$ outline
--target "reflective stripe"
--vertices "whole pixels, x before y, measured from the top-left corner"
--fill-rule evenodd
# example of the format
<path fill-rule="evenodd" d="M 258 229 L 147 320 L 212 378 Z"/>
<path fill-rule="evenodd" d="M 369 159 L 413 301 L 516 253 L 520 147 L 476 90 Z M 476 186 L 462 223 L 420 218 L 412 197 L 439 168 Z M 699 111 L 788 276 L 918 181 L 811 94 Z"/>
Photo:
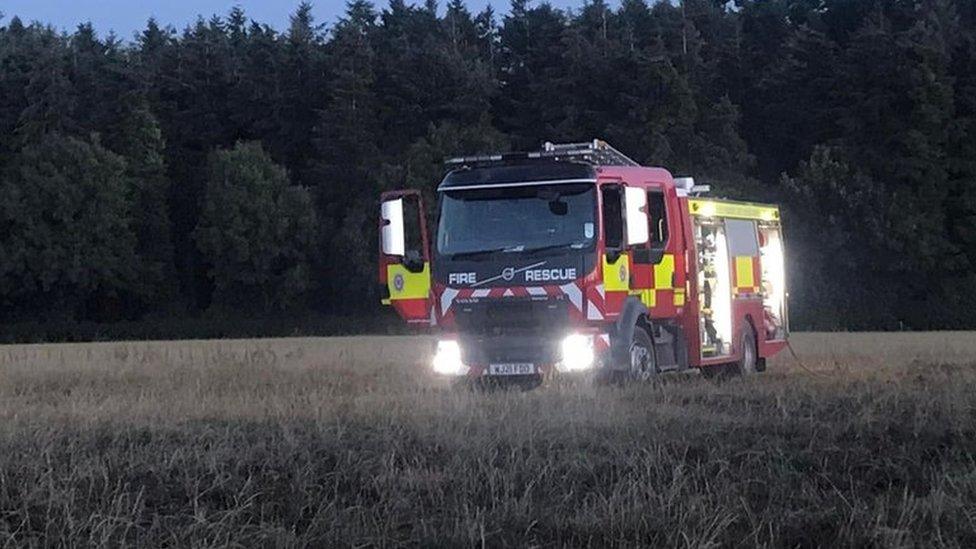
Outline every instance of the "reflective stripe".
<path fill-rule="evenodd" d="M 587 320 L 602 320 L 605 318 L 597 306 L 593 301 L 589 301 L 587 307 Z"/>
<path fill-rule="evenodd" d="M 448 312 L 455 298 L 459 292 L 458 290 L 451 288 L 445 288 L 441 295 L 441 314 L 444 315 Z"/>
<path fill-rule="evenodd" d="M 570 301 L 578 311 L 582 312 L 583 308 L 583 298 L 581 289 L 574 283 L 563 285 L 558 288 L 569 297 Z"/>

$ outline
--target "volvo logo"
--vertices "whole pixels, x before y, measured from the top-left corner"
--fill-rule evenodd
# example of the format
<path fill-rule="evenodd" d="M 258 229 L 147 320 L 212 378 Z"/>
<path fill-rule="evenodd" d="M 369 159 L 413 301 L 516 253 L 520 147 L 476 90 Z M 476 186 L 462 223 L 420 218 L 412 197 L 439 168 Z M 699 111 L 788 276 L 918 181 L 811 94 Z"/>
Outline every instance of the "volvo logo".
<path fill-rule="evenodd" d="M 545 261 L 540 261 L 540 262 L 524 267 L 519 268 L 509 267 L 504 268 L 500 274 L 493 277 L 476 282 L 471 284 L 471 288 L 501 279 L 507 282 L 509 282 L 513 280 L 516 274 L 540 267 L 546 263 Z"/>
<path fill-rule="evenodd" d="M 546 261 L 541 261 L 524 267 L 506 267 L 496 276 L 474 282 L 470 282 L 470 287 L 477 287 L 500 279 L 506 282 L 510 282 L 514 280 L 516 275 L 523 274 L 525 283 L 554 282 L 573 280 L 578 277 L 576 268 L 542 268 L 546 263 Z M 451 277 L 455 276 L 452 272 Z"/>

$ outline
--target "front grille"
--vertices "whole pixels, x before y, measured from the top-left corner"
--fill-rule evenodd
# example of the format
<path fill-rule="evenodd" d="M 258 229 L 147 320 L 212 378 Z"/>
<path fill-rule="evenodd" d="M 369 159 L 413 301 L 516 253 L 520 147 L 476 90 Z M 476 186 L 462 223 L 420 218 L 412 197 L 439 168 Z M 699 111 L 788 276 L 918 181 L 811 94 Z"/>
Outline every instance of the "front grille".
<path fill-rule="evenodd" d="M 568 321 L 565 301 L 555 299 L 535 300 L 527 298 L 502 298 L 458 304 L 455 314 L 459 331 L 466 333 L 490 336 L 539 334 L 564 329 Z"/>
<path fill-rule="evenodd" d="M 553 364 L 557 359 L 557 348 L 560 336 L 568 330 L 569 318 L 565 300 L 558 299 L 502 298 L 459 304 L 455 312 L 457 325 L 462 338 L 462 347 L 465 361 L 474 364 L 485 364 L 503 362 L 530 362 L 538 364 Z"/>
<path fill-rule="evenodd" d="M 557 335 L 540 333 L 533 335 L 506 335 L 494 336 L 462 335 L 461 341 L 462 353 L 464 361 L 469 364 L 487 365 L 493 363 L 522 362 L 528 362 L 536 364 L 554 364 L 558 359 L 558 343 L 559 339 Z"/>

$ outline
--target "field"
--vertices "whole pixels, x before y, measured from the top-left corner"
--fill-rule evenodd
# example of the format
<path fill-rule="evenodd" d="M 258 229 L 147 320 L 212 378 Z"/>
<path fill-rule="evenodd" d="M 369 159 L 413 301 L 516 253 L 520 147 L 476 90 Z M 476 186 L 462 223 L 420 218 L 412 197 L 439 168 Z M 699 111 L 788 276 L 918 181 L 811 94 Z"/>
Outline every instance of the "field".
<path fill-rule="evenodd" d="M 650 384 L 622 389 L 558 382 L 532 392 L 469 392 L 432 384 L 423 364 L 429 344 L 420 338 L 356 338 L 0 346 L 0 545 L 363 546 L 633 545 L 698 547 L 717 546 L 976 546 L 976 333 L 907 334 L 797 334 L 793 341 L 807 368 L 783 355 L 761 376 L 712 382 L 697 375 L 673 375 Z"/>

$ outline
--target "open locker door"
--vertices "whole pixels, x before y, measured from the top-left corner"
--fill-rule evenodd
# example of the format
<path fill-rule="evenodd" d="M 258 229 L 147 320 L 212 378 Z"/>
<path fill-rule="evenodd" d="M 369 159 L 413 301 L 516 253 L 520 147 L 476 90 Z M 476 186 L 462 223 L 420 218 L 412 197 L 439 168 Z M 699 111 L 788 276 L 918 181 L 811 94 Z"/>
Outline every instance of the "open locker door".
<path fill-rule="evenodd" d="M 415 190 L 388 191 L 381 195 L 379 263 L 379 281 L 383 288 L 384 304 L 392 305 L 399 315 L 409 323 L 428 325 L 432 323 L 430 253 L 424 205 L 420 192 Z"/>

